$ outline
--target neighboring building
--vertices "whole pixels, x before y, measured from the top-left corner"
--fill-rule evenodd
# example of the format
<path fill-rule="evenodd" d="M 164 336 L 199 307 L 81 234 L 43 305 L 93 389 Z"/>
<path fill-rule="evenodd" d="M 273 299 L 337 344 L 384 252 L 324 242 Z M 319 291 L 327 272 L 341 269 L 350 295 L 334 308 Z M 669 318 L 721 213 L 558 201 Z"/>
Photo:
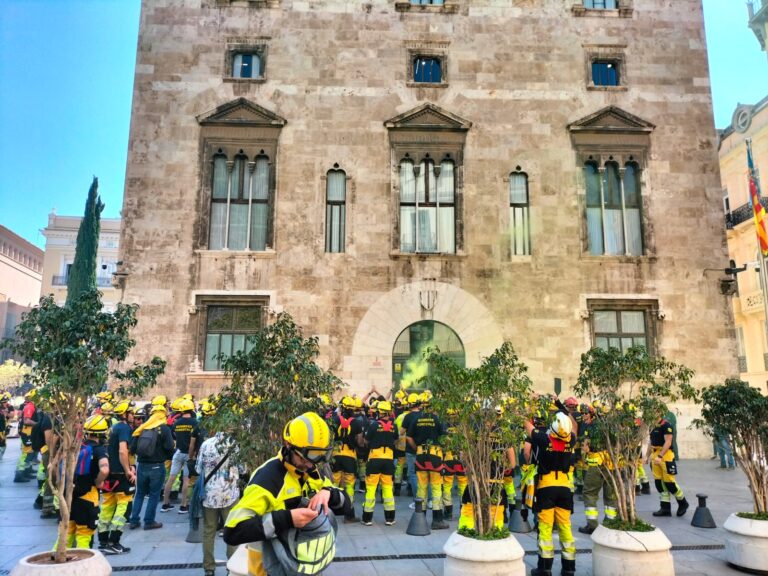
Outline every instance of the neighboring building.
<path fill-rule="evenodd" d="M 171 394 L 187 388 L 200 397 L 226 382 L 215 355 L 245 348 L 246 337 L 283 309 L 320 341 L 321 361 L 359 394 L 411 382 L 425 344 L 435 343 L 470 367 L 510 339 L 539 389 L 552 391 L 553 379 L 562 378 L 566 392 L 578 376 L 580 355 L 592 346 L 641 344 L 695 370 L 697 385 L 710 384 L 739 373 L 730 301 L 719 292 L 718 277 L 704 272 L 728 266 L 719 200 L 720 187 L 701 2 L 697 0 L 539 0 L 354 1 L 346 0 L 143 0 L 123 214 L 119 278 L 126 302 L 141 303 L 135 357 L 164 356 L 169 363 L 162 385 Z M 711 444 L 686 428 L 698 409 L 682 405 L 678 428 L 689 455 L 711 451 Z"/>
<path fill-rule="evenodd" d="M 762 50 L 768 52 L 768 50 L 766 42 L 768 38 L 768 0 L 748 0 L 747 4 L 749 17 L 749 26 L 755 35 L 760 45 Z"/>
<path fill-rule="evenodd" d="M 733 309 L 738 341 L 739 368 L 742 379 L 764 390 L 768 390 L 768 336 L 759 268 L 759 259 L 753 209 L 750 200 L 745 139 L 752 140 L 753 161 L 759 174 L 768 175 L 768 96 L 754 105 L 739 105 L 734 112 L 731 125 L 721 132 L 719 149 L 723 204 L 725 212 L 729 254 L 739 268 L 746 265 L 747 269 L 737 274 L 738 292 L 733 298 Z M 764 176 L 761 183 L 762 204 L 768 208 L 768 181 Z"/>
<path fill-rule="evenodd" d="M 74 261 L 77 236 L 82 217 L 68 216 L 60 216 L 52 212 L 48 218 L 48 225 L 43 231 L 46 241 L 45 258 L 43 272 L 42 294 L 53 294 L 57 303 L 62 304 L 66 301 L 69 271 Z M 101 291 L 104 310 L 113 311 L 120 298 L 120 291 L 115 289 L 112 284 L 112 275 L 117 267 L 121 220 L 102 218 L 100 222 L 99 244 L 97 254 L 97 287 Z"/>
<path fill-rule="evenodd" d="M 44 251 L 3 226 L 0 226 L 0 340 L 14 337 L 16 327 L 21 320 L 21 315 L 37 304 L 40 297 Z M 0 364 L 8 359 L 22 360 L 13 355 L 9 350 L 3 349 L 0 353 Z"/>

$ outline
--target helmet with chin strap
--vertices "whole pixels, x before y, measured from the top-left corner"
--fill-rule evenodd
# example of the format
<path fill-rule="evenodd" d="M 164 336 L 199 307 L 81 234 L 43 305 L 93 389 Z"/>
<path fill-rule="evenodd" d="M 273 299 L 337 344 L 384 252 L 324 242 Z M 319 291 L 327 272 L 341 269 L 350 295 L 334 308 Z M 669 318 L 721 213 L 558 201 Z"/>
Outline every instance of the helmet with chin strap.
<path fill-rule="evenodd" d="M 322 417 L 313 412 L 307 412 L 288 422 L 284 428 L 283 438 L 287 445 L 305 459 L 315 464 L 329 460 L 332 444 L 332 439 L 330 429 Z"/>

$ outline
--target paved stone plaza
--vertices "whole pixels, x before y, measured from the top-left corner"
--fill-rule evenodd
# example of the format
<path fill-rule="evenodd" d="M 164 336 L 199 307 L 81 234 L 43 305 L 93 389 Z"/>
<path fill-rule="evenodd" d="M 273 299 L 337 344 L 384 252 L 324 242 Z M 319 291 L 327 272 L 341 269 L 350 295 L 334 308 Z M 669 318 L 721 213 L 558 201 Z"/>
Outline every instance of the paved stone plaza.
<path fill-rule="evenodd" d="M 692 506 L 684 518 L 659 518 L 655 523 L 665 532 L 676 548 L 673 552 L 677 576 L 740 574 L 725 564 L 723 548 L 724 532 L 721 527 L 730 512 L 752 509 L 745 476 L 739 471 L 716 470 L 717 460 L 691 460 L 680 463 L 680 482 Z M 414 537 L 404 534 L 411 512 L 407 507 L 410 499 L 401 496 L 398 500 L 398 523 L 393 527 L 383 526 L 383 514 L 379 507 L 374 516 L 375 526 L 340 525 L 337 559 L 325 573 L 330 576 L 397 576 L 442 576 L 442 547 L 451 530 L 437 531 L 426 537 Z M 21 556 L 53 546 L 57 526 L 54 521 L 39 519 L 39 511 L 32 508 L 36 483 L 12 484 L 14 466 L 19 452 L 19 439 L 9 439 L 8 450 L 0 464 L 0 574 L 7 574 Z M 129 554 L 108 557 L 116 572 L 150 576 L 201 576 L 202 545 L 185 543 L 189 518 L 174 511 L 156 514 L 165 527 L 152 531 L 128 531 L 122 541 L 133 549 Z M 576 531 L 575 527 L 584 523 L 583 503 L 577 501 L 574 519 L 574 533 L 577 545 L 577 574 L 591 576 L 591 540 Z M 690 526 L 698 491 L 709 494 L 708 504 L 719 527 L 715 529 L 701 529 Z M 534 533 L 517 537 L 527 552 L 526 563 L 532 567 L 535 563 L 536 539 Z M 651 520 L 651 511 L 659 507 L 656 494 L 639 497 L 638 504 L 641 515 Z M 224 543 L 217 539 L 217 558 L 222 559 L 216 573 L 224 576 Z M 358 494 L 358 511 L 363 497 Z M 558 559 L 554 573 L 560 572 Z"/>

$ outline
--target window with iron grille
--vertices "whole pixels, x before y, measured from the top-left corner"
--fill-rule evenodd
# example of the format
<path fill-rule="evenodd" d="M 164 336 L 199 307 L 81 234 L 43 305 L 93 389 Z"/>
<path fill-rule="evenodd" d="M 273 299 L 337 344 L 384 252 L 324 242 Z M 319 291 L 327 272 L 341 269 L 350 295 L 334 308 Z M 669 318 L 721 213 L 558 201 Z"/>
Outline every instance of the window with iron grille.
<path fill-rule="evenodd" d="M 528 175 L 519 171 L 509 174 L 509 214 L 510 236 L 510 250 L 512 255 L 531 255 L 530 234 L 529 200 L 528 189 Z"/>

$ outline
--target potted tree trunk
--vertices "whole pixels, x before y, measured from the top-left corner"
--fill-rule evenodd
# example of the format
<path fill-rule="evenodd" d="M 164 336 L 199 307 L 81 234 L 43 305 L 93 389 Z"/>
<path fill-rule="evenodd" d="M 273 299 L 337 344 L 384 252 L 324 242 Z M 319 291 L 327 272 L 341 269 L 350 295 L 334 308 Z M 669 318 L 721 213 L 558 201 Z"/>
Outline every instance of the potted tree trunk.
<path fill-rule="evenodd" d="M 591 399 L 600 408 L 591 434 L 599 440 L 608 463 L 599 470 L 616 495 L 616 519 L 606 520 L 592 533 L 593 547 L 593 575 L 598 576 L 616 575 L 616 566 L 622 566 L 621 575 L 638 575 L 652 573 L 656 576 L 672 576 L 674 572 L 670 541 L 661 531 L 637 516 L 635 497 L 635 481 L 637 469 L 642 463 L 641 442 L 668 410 L 666 402 L 695 398 L 695 389 L 689 384 L 694 372 L 685 367 L 668 361 L 661 356 L 650 356 L 643 347 L 633 347 L 623 352 L 615 348 L 608 349 L 594 348 L 582 355 L 579 379 L 574 389 L 577 395 Z"/>
<path fill-rule="evenodd" d="M 100 294 L 96 288 L 96 256 L 99 233 L 99 218 L 103 205 L 97 196 L 97 182 L 95 178 L 88 194 L 85 215 L 78 233 L 75 259 L 70 276 L 66 304 L 58 306 L 52 296 L 42 296 L 38 305 L 25 315 L 16 329 L 14 340 L 2 344 L 32 363 L 33 368 L 29 378 L 36 387 L 36 397 L 50 415 L 56 440 L 49 459 L 48 480 L 59 501 L 60 513 L 58 536 L 54 549 L 26 557 L 12 570 L 13 576 L 85 574 L 99 576 L 112 573 L 110 565 L 98 551 L 83 547 L 75 548 L 75 537 L 69 524 L 73 497 L 75 469 L 83 438 L 83 425 L 88 416 L 90 397 L 103 390 L 109 380 L 116 383 L 115 392 L 125 396 L 138 395 L 154 383 L 165 367 L 165 361 L 155 356 L 148 365 L 134 364 L 126 369 L 122 364 L 135 343 L 129 336 L 130 329 L 137 324 L 137 306 L 119 304 L 114 313 L 104 312 Z"/>
<path fill-rule="evenodd" d="M 509 468 L 507 448 L 519 446 L 524 437 L 524 414 L 531 396 L 531 381 L 526 375 L 527 367 L 519 361 L 511 344 L 506 342 L 476 368 L 462 368 L 447 355 L 441 354 L 438 350 L 428 351 L 429 374 L 424 380 L 433 394 L 432 407 L 447 424 L 447 433 L 443 439 L 443 449 L 457 455 L 463 466 L 467 479 L 467 487 L 462 497 L 462 508 L 458 530 L 451 535 L 444 546 L 445 557 L 444 576 L 475 575 L 497 575 L 524 576 L 526 572 L 523 560 L 524 550 L 506 527 L 503 520 L 505 494 L 503 480 L 505 469 Z"/>
<path fill-rule="evenodd" d="M 727 533 L 725 552 L 727 562 L 741 568 L 763 572 L 768 570 L 768 398 L 759 390 L 738 379 L 728 379 L 723 383 L 705 388 L 701 394 L 702 406 L 702 418 L 695 424 L 712 428 L 724 435 L 731 444 L 736 461 L 748 478 L 750 491 L 753 499 L 753 510 L 731 514 L 723 525 Z"/>

